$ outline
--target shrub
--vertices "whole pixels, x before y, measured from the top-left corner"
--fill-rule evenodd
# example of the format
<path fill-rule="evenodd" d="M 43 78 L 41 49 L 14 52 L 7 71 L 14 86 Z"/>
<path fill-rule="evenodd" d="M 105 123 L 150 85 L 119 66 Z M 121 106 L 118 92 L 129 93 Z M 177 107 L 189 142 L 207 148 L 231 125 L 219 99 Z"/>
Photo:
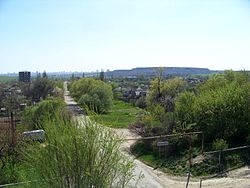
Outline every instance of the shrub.
<path fill-rule="evenodd" d="M 83 78 L 72 83 L 69 88 L 72 95 L 79 103 L 80 105 L 96 112 L 97 113 L 104 113 L 108 111 L 111 108 L 112 104 L 113 95 L 111 86 L 102 81 L 93 79 L 94 78 Z"/>
<path fill-rule="evenodd" d="M 213 142 L 212 147 L 213 150 L 218 150 L 227 149 L 228 147 L 228 145 L 226 141 L 222 139 L 217 139 Z"/>
<path fill-rule="evenodd" d="M 115 187 L 126 187 L 129 181 L 133 176 L 133 163 L 120 152 L 120 140 L 113 134 L 111 130 L 100 126 L 86 119 L 78 121 L 73 121 L 58 115 L 53 121 L 48 120 L 44 122 L 45 124 L 46 138 L 47 142 L 43 144 L 34 144 L 28 145 L 24 151 L 23 149 L 23 164 L 27 170 L 27 179 L 36 176 L 39 180 L 39 187 L 94 187 L 98 188 Z"/>
<path fill-rule="evenodd" d="M 45 100 L 39 103 L 35 106 L 30 107 L 25 110 L 22 115 L 22 121 L 24 125 L 29 127 L 29 129 L 38 129 L 44 126 L 43 125 L 44 120 L 49 119 L 47 118 L 53 119 L 53 117 L 55 117 L 58 112 L 65 112 L 66 114 L 66 105 L 62 99 L 60 98 L 50 98 L 52 99 Z"/>

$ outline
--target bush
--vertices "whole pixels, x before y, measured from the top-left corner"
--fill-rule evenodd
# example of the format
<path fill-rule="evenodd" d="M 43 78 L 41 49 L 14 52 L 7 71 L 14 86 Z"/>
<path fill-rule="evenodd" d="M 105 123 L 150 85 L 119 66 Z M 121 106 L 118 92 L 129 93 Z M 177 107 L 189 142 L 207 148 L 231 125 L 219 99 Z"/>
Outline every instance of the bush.
<path fill-rule="evenodd" d="M 224 75 L 218 75 L 213 77 L 199 87 L 196 93 L 184 93 L 179 96 L 176 105 L 176 112 L 178 119 L 178 125 L 192 125 L 190 130 L 198 130 L 204 132 L 206 143 L 212 143 L 217 138 L 224 138 L 230 146 L 237 146 L 246 144 L 250 128 L 250 107 L 250 85 L 248 76 L 243 72 L 239 73 L 229 72 Z M 181 126 L 177 126 L 175 130 L 180 130 Z"/>
<path fill-rule="evenodd" d="M 129 181 L 132 177 L 133 163 L 120 152 L 120 145 L 121 141 L 109 130 L 85 119 L 78 122 L 70 120 L 64 117 L 58 116 L 52 121 L 49 119 L 44 121 L 46 134 L 46 138 L 47 142 L 43 144 L 33 144 L 27 145 L 25 150 L 22 151 L 23 155 L 22 163 L 26 170 L 26 179 L 30 180 L 34 175 L 39 181 L 39 187 L 98 187 L 102 188 L 111 187 L 126 187 Z"/>
<path fill-rule="evenodd" d="M 73 82 L 69 87 L 70 91 L 72 95 L 78 102 L 81 105 L 85 108 L 87 107 L 89 109 L 97 113 L 104 113 L 108 111 L 112 106 L 112 103 L 113 95 L 111 86 L 102 81 L 93 79 L 94 78 L 84 78 Z"/>
<path fill-rule="evenodd" d="M 28 127 L 28 129 L 38 129 L 44 126 L 43 125 L 44 120 L 49 119 L 47 118 L 53 119 L 59 111 L 60 112 L 65 112 L 66 115 L 66 105 L 62 99 L 60 98 L 53 98 L 51 99 L 45 100 L 39 103 L 35 106 L 30 107 L 25 110 L 22 115 L 22 121 L 24 125 Z"/>
<path fill-rule="evenodd" d="M 228 147 L 228 145 L 226 141 L 222 139 L 217 139 L 213 142 L 212 147 L 212 149 L 215 150 L 221 150 L 229 148 Z"/>
<path fill-rule="evenodd" d="M 141 97 L 136 101 L 135 106 L 136 106 L 140 108 L 145 109 L 147 106 L 146 102 L 146 98 L 145 97 Z"/>

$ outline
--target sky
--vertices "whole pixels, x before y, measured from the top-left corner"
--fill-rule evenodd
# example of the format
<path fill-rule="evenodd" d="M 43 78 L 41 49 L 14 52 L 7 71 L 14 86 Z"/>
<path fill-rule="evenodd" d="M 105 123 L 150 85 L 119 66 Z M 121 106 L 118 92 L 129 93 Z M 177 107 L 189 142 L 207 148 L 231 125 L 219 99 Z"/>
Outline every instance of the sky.
<path fill-rule="evenodd" d="M 231 69 L 236 70 L 250 70 L 250 0 L 244 0 L 34 0 L 0 0 L 0 73 L 17 72 L 21 70 L 36 71 L 75 71 L 86 72 L 99 70 L 129 69 L 137 67 L 155 67 L 159 66 L 172 67 L 202 67 L 217 70 Z"/>

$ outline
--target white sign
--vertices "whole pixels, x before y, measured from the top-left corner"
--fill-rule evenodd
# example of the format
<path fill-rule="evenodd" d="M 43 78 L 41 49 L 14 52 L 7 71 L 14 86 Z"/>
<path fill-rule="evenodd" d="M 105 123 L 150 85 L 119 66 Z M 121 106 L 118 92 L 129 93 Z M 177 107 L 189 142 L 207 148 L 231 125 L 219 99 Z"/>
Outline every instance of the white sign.
<path fill-rule="evenodd" d="M 167 141 L 163 141 L 161 142 L 157 142 L 157 146 L 160 147 L 161 146 L 165 146 L 169 145 L 169 142 Z"/>

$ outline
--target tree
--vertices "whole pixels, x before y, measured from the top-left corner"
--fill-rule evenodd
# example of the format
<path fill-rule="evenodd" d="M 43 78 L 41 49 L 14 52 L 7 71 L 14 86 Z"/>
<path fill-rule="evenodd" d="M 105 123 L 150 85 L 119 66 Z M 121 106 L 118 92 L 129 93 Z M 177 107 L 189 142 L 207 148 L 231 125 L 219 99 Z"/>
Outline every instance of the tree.
<path fill-rule="evenodd" d="M 195 98 L 196 97 L 194 93 L 192 92 L 182 92 L 178 97 L 175 106 L 176 106 L 175 111 L 175 112 L 177 116 L 177 124 L 175 128 L 177 131 L 178 132 L 187 132 L 194 129 L 195 124 L 194 119 L 193 109 L 192 109 Z"/>
<path fill-rule="evenodd" d="M 175 109 L 175 102 L 177 97 L 179 93 L 185 90 L 186 86 L 186 82 L 179 78 L 177 78 L 166 80 L 162 80 L 161 72 L 158 77 L 154 80 L 153 79 L 149 93 L 149 94 L 146 99 L 147 107 L 151 114 L 154 118 L 155 120 L 160 121 L 161 125 L 165 129 L 167 134 L 171 134 L 176 124 L 176 118 L 174 113 Z"/>
<path fill-rule="evenodd" d="M 156 97 L 157 101 L 161 98 L 162 93 L 161 92 L 162 83 L 163 79 L 163 73 L 164 69 L 162 67 L 158 69 L 157 72 L 158 75 L 155 81 L 157 93 Z"/>
<path fill-rule="evenodd" d="M 164 81 L 162 81 L 160 77 L 152 81 L 152 85 L 147 98 L 147 106 L 149 106 L 149 108 L 154 108 L 155 105 L 159 105 L 163 107 L 166 113 L 167 112 L 173 112 L 174 110 L 174 106 L 176 98 L 180 92 L 182 92 L 185 88 L 186 82 L 179 78 L 172 79 Z"/>
<path fill-rule="evenodd" d="M 36 74 L 36 79 L 42 78 L 41 77 L 41 73 L 37 71 Z"/>
<path fill-rule="evenodd" d="M 86 108 L 86 107 L 96 112 L 97 113 L 104 113 L 108 111 L 111 108 L 112 104 L 113 95 L 111 86 L 107 84 L 102 81 L 93 79 L 94 78 L 84 78 L 73 82 L 69 87 L 71 93 L 73 97 L 77 100 L 79 104 Z"/>
<path fill-rule="evenodd" d="M 43 78 L 47 78 L 48 77 L 46 71 L 44 71 L 42 75 Z"/>
<path fill-rule="evenodd" d="M 231 71 L 227 71 L 222 75 L 216 75 L 211 78 L 204 84 L 199 87 L 197 95 L 190 93 L 181 94 L 176 104 L 176 111 L 180 125 L 184 123 L 189 124 L 194 124 L 193 128 L 197 130 L 204 131 L 206 137 L 205 141 L 212 143 L 216 138 L 223 139 L 230 145 L 241 145 L 247 141 L 247 138 L 250 132 L 250 107 L 250 89 L 249 76 L 244 72 L 236 73 Z"/>
<path fill-rule="evenodd" d="M 47 120 L 47 119 L 54 120 L 53 118 L 59 113 L 61 113 L 61 114 L 65 112 L 65 108 L 66 106 L 64 102 L 61 98 L 54 98 L 52 99 L 44 100 L 40 102 L 35 106 L 28 107 L 23 113 L 22 116 L 22 123 L 31 129 L 38 129 L 42 127 L 43 129 L 43 122 Z"/>
<path fill-rule="evenodd" d="M 29 87 L 28 91 L 26 91 L 26 96 L 30 97 L 32 100 L 39 101 L 42 99 L 46 99 L 48 95 L 52 95 L 54 87 L 54 82 L 46 77 L 42 77 L 44 78 L 39 78 L 34 81 Z"/>

